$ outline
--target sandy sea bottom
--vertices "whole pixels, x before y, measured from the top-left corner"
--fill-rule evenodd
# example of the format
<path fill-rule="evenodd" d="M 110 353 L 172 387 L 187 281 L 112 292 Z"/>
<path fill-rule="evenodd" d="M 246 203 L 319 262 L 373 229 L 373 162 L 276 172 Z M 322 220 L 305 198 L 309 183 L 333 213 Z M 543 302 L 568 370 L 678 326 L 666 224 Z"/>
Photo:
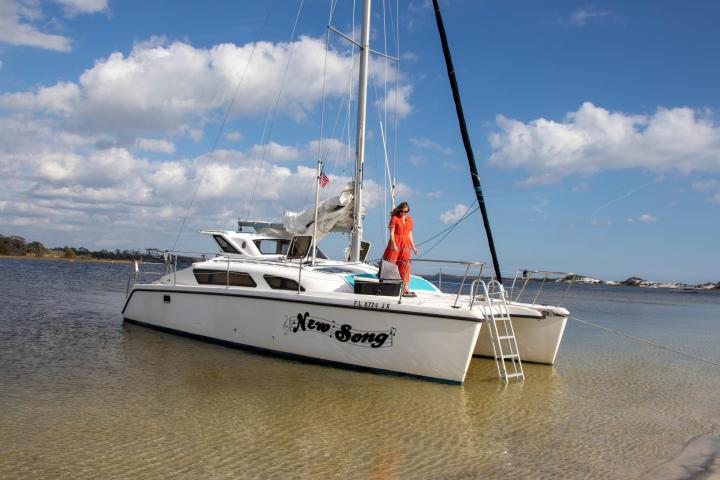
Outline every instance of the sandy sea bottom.
<path fill-rule="evenodd" d="M 474 359 L 463 387 L 302 363 L 228 348 L 121 322 L 128 266 L 122 265 L 2 260 L 0 272 L 0 478 L 327 478 L 610 478 L 720 478 L 720 367 L 656 348 L 573 321 L 569 324 L 556 366 L 526 365 L 526 382 L 506 387 L 495 378 L 495 364 L 489 359 Z M 671 291 L 577 287 L 568 302 L 575 316 L 715 362 L 720 362 L 720 295 L 710 292 L 690 295 Z"/>

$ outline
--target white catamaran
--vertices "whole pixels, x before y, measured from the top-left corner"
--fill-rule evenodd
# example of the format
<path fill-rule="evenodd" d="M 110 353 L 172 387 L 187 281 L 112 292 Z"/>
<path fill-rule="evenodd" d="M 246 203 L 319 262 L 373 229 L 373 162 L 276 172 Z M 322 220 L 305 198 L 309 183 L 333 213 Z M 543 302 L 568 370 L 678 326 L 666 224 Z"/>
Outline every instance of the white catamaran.
<path fill-rule="evenodd" d="M 445 293 L 420 276 L 412 276 L 409 287 L 419 295 L 415 298 L 402 298 L 398 278 L 391 270 L 382 272 L 364 260 L 369 246 L 362 239 L 362 178 L 365 143 L 365 123 L 370 31 L 370 0 L 364 0 L 360 42 L 358 103 L 354 182 L 339 195 L 320 203 L 317 185 L 315 207 L 299 214 L 286 214 L 284 223 L 240 221 L 237 231 L 205 230 L 223 252 L 216 257 L 179 270 L 170 259 L 165 275 L 151 283 L 132 282 L 122 313 L 125 321 L 241 347 L 344 366 L 405 374 L 454 383 L 463 383 L 473 355 L 494 356 L 499 376 L 505 380 L 524 377 L 521 360 L 554 364 L 569 313 L 563 307 L 518 302 L 507 295 L 500 280 L 484 281 L 482 262 L 449 262 L 466 267 L 458 293 Z M 330 232 L 344 232 L 352 234 L 348 259 L 330 260 L 315 245 L 322 235 Z M 446 46 L 439 10 L 436 3 L 436 17 Z M 322 175 L 318 162 L 317 182 Z M 464 294 L 463 286 L 469 286 L 469 294 Z"/>

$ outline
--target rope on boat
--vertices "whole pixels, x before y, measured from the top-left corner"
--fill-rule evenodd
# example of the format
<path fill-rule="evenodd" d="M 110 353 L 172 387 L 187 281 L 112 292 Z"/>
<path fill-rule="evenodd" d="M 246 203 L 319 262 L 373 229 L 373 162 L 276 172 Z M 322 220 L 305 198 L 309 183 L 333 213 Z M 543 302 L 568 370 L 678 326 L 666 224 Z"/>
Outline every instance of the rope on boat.
<path fill-rule="evenodd" d="M 720 363 L 710 360 L 689 354 L 685 352 L 660 344 L 613 329 L 593 323 L 589 321 L 583 320 L 573 316 L 568 317 L 579 322 L 614 334 L 626 338 L 648 345 L 687 357 L 704 363 L 720 367 Z"/>

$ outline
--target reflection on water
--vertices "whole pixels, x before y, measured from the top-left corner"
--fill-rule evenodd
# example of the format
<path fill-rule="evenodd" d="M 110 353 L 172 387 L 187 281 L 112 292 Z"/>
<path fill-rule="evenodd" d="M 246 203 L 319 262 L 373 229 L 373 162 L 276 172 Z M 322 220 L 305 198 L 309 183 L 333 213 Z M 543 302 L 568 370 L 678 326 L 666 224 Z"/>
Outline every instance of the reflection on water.
<path fill-rule="evenodd" d="M 464 386 L 460 387 L 314 365 L 241 351 L 122 323 L 121 315 L 128 266 L 122 265 L 0 260 L 0 478 L 255 478 L 259 477 L 326 478 L 637 478 L 677 457 L 681 464 L 688 440 L 718 430 L 720 373 L 718 368 L 658 350 L 571 321 L 555 367 L 526 364 L 526 382 L 505 387 L 497 378 L 493 361 L 474 358 Z M 576 316 L 716 361 L 720 360 L 720 295 L 709 293 L 692 295 L 617 287 L 577 288 L 567 300 Z"/>

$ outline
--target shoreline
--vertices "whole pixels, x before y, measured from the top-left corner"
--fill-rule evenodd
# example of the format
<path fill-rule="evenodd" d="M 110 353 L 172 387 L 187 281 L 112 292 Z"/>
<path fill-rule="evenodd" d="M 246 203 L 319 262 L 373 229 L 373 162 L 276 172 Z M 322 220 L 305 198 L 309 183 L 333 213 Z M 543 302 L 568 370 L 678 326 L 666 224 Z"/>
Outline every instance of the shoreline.
<path fill-rule="evenodd" d="M 118 259 L 106 259 L 86 257 L 67 258 L 65 257 L 40 257 L 32 256 L 10 255 L 0 255 L 0 260 L 6 260 L 4 259 L 15 260 L 50 261 L 78 262 L 89 263 L 106 263 L 131 264 L 134 260 Z"/>

